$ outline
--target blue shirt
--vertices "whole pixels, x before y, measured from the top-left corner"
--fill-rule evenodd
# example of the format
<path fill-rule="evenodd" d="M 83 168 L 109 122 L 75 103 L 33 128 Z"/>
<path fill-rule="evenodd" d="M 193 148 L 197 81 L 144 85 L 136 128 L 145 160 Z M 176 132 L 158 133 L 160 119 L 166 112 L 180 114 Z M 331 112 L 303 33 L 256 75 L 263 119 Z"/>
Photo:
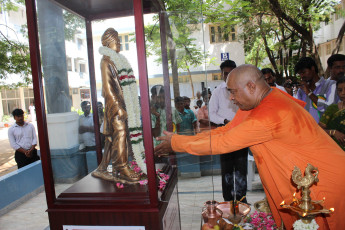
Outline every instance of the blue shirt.
<path fill-rule="evenodd" d="M 305 108 L 313 117 L 318 124 L 320 118 L 325 111 L 328 106 L 335 103 L 336 99 L 336 82 L 332 80 L 325 80 L 322 76 L 319 81 L 315 83 L 316 88 L 314 89 L 313 94 L 315 94 L 318 98 L 317 104 L 313 103 L 309 96 L 305 94 L 305 92 L 301 89 L 300 88 L 297 92 L 297 98 L 302 101 L 306 102 L 306 104 Z"/>
<path fill-rule="evenodd" d="M 178 112 L 182 120 L 181 124 L 180 122 L 180 127 L 179 134 L 184 135 L 194 135 L 194 130 L 193 123 L 197 121 L 197 120 L 193 111 L 189 109 L 184 109 L 183 113 Z"/>

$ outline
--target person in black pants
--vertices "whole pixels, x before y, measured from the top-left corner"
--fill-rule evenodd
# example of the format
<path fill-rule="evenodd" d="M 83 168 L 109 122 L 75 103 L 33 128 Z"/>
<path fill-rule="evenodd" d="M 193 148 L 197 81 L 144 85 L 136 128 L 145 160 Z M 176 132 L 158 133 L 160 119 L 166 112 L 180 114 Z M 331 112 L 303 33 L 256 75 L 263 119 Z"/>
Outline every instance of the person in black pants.
<path fill-rule="evenodd" d="M 221 167 L 223 197 L 225 201 L 230 201 L 234 199 L 239 200 L 244 196 L 246 196 L 247 184 L 247 169 L 248 147 L 234 152 L 220 155 Z M 209 103 L 209 116 L 211 125 L 217 127 L 225 125 L 233 119 L 239 107 L 229 100 L 230 94 L 225 83 L 229 73 L 236 67 L 236 63 L 231 60 L 227 60 L 220 65 L 221 73 L 224 81 L 213 90 Z M 243 202 L 247 202 L 244 198 Z"/>
<path fill-rule="evenodd" d="M 35 129 L 33 125 L 24 121 L 24 111 L 21 109 L 16 109 L 11 113 L 16 121 L 14 125 L 10 127 L 8 131 L 8 135 L 11 147 L 15 150 L 15 160 L 19 169 L 40 159 L 35 148 L 37 144 L 37 138 Z"/>
<path fill-rule="evenodd" d="M 221 170 L 222 178 L 222 185 L 223 197 L 225 201 L 230 201 L 234 199 L 239 200 L 244 196 L 246 196 L 247 186 L 247 175 L 248 147 L 243 149 L 229 153 L 220 155 Z M 247 203 L 246 197 L 241 202 Z"/>

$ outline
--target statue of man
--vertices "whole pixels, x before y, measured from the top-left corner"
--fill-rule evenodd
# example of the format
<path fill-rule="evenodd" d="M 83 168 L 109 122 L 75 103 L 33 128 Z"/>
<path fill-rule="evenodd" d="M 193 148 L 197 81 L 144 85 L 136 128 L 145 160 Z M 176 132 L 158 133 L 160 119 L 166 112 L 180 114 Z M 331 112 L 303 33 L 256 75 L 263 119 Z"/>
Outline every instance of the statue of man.
<path fill-rule="evenodd" d="M 130 148 L 127 137 L 128 129 L 127 118 L 128 120 L 123 92 L 120 83 L 118 70 L 116 64 L 111 58 L 111 52 L 119 52 L 121 46 L 117 31 L 112 28 L 108 28 L 102 36 L 102 45 L 109 48 L 110 56 L 104 55 L 101 61 L 102 87 L 102 95 L 105 100 L 105 108 L 103 129 L 103 133 L 105 137 L 104 155 L 103 156 L 102 161 L 96 170 L 91 174 L 95 177 L 111 181 L 126 183 L 137 183 L 140 179 L 140 175 L 131 169 L 128 164 L 128 155 Z M 110 161 L 112 162 L 112 173 L 107 173 L 107 167 Z"/>

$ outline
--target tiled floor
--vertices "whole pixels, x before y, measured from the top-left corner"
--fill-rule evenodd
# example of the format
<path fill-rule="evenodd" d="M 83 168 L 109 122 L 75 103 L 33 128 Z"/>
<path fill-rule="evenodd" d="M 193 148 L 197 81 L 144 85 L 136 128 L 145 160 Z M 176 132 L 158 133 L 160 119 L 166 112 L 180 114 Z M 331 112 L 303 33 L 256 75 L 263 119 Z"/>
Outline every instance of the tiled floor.
<path fill-rule="evenodd" d="M 208 200 L 215 200 L 221 202 L 223 202 L 221 190 L 221 177 L 218 175 L 213 177 L 209 176 L 206 176 L 198 178 L 179 178 L 178 186 L 180 207 L 181 225 L 181 230 L 200 230 L 201 222 L 201 212 L 204 202 Z M 45 212 L 47 208 L 45 197 L 45 193 L 41 191 L 41 193 L 16 208 L 8 213 L 0 217 L 0 230 L 45 230 L 49 229 L 48 214 Z M 254 209 L 253 204 L 257 201 L 262 200 L 265 196 L 262 188 L 259 176 L 256 173 L 253 183 L 253 190 L 247 192 L 247 201 L 252 204 L 252 210 Z M 66 188 L 66 185 L 59 185 L 56 189 L 57 195 Z"/>

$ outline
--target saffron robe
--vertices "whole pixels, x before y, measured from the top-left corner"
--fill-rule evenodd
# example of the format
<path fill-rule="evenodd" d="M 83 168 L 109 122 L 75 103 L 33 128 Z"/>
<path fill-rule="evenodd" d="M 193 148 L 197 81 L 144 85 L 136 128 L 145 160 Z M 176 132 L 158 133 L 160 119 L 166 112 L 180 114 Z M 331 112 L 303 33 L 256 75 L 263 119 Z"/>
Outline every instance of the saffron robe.
<path fill-rule="evenodd" d="M 171 142 L 174 152 L 186 152 L 196 155 L 212 155 L 229 153 L 249 146 L 253 153 L 267 198 L 276 223 L 279 227 L 283 221 L 286 229 L 291 229 L 297 216 L 288 211 L 281 208 L 280 204 L 284 199 L 286 203 L 292 202 L 292 194 L 298 190 L 291 180 L 292 172 L 295 166 L 299 167 L 303 174 L 308 162 L 319 169 L 319 182 L 310 188 L 312 200 L 322 200 L 325 196 L 326 200 L 324 204 L 326 208 L 334 208 L 335 212 L 329 215 L 318 216 L 316 220 L 321 229 L 343 229 L 345 225 L 345 220 L 343 213 L 345 209 L 345 153 L 319 126 L 308 112 L 300 105 L 277 89 L 273 89 L 261 102 L 257 107 L 249 111 L 239 110 L 233 120 L 225 126 L 211 131 L 192 136 L 173 135 Z M 301 198 L 299 190 L 296 197 Z"/>

